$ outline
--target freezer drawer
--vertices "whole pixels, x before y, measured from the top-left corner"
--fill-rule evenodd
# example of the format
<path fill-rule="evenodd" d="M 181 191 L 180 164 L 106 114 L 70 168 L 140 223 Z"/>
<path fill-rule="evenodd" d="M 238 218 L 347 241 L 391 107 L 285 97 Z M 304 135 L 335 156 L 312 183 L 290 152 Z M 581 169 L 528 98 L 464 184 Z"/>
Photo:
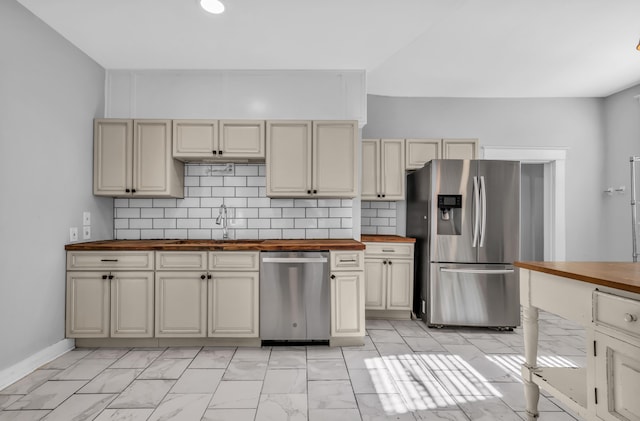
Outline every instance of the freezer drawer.
<path fill-rule="evenodd" d="M 520 325 L 519 285 L 515 268 L 511 265 L 432 264 L 430 270 L 430 278 L 427 290 L 427 304 L 426 321 L 429 326 L 440 325 L 491 327 L 515 327 Z"/>

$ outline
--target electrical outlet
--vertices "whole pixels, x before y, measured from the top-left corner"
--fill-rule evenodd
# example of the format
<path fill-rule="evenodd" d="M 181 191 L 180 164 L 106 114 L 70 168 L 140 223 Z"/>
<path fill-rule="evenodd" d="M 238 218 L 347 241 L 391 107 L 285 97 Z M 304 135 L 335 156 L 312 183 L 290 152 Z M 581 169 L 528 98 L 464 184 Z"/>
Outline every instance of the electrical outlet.
<path fill-rule="evenodd" d="M 84 226 L 83 229 L 83 239 L 86 240 L 91 238 L 91 230 L 90 226 Z"/>
<path fill-rule="evenodd" d="M 71 242 L 78 241 L 78 228 L 76 227 L 71 227 L 69 233 L 69 237 Z"/>
<path fill-rule="evenodd" d="M 90 212 L 88 211 L 84 211 L 83 214 L 83 225 L 86 226 L 91 225 L 91 221 Z"/>

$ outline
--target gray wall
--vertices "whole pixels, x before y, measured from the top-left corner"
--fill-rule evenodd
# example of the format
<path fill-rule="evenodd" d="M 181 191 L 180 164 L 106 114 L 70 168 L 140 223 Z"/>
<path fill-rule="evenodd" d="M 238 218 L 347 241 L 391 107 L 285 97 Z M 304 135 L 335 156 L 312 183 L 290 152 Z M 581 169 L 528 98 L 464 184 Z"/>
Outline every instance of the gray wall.
<path fill-rule="evenodd" d="M 96 199 L 92 195 L 92 119 L 103 114 L 104 94 L 104 70 L 97 64 L 13 0 L 2 0 L 0 4 L 0 141 L 0 336 L 0 371 L 64 339 L 65 245 L 69 238 L 69 226 L 82 227 L 82 212 L 88 209 L 92 214 L 93 239 L 109 239 L 112 234 L 112 199 Z"/>
<path fill-rule="evenodd" d="M 601 225 L 602 205 L 602 181 L 604 174 L 604 100 L 591 98 L 545 99 L 508 99 L 402 98 L 368 95 L 368 124 L 363 128 L 363 138 L 404 138 L 408 137 L 443 138 L 478 138 L 481 146 L 568 147 L 566 166 L 566 260 L 594 260 L 604 258 L 602 241 L 604 229 Z"/>
<path fill-rule="evenodd" d="M 606 246 L 603 250 L 603 260 L 631 261 L 632 255 L 632 241 L 630 195 L 630 171 L 629 156 L 640 156 L 640 102 L 634 96 L 640 95 L 640 84 L 606 98 L 605 103 L 605 138 L 606 148 L 604 156 L 606 169 L 602 190 L 607 187 L 617 188 L 621 186 L 626 186 L 625 192 L 609 195 L 602 193 L 604 218 L 602 222 L 605 228 L 602 243 Z M 636 192 L 640 198 L 640 185 L 637 185 Z M 635 167 L 640 174 L 640 162 Z M 635 182 L 640 184 L 640 176 Z"/>

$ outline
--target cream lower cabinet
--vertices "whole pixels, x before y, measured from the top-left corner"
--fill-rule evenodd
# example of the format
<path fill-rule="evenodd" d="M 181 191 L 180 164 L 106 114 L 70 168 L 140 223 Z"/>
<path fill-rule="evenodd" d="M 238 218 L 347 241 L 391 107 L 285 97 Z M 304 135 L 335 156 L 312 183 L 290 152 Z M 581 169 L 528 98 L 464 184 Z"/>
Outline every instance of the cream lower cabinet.
<path fill-rule="evenodd" d="M 180 252 L 158 251 L 156 255 L 155 310 L 155 337 L 205 337 L 207 333 L 207 278 L 212 276 L 207 272 L 207 252 L 188 251 Z"/>
<path fill-rule="evenodd" d="M 67 277 L 66 336 L 72 338 L 129 337 L 153 337 L 153 298 L 154 276 L 153 267 L 154 257 L 153 252 L 113 252 L 75 251 L 67 253 Z"/>
<path fill-rule="evenodd" d="M 365 260 L 365 294 L 366 298 L 365 305 L 367 310 L 397 310 L 408 311 L 406 316 L 409 317 L 413 302 L 413 285 L 414 281 L 413 256 L 414 245 L 410 243 L 379 243 L 366 243 Z"/>
<path fill-rule="evenodd" d="M 362 337 L 365 333 L 364 286 L 363 260 L 364 256 L 362 251 L 330 251 L 331 271 L 330 279 L 331 283 L 331 319 L 330 336 L 335 337 Z"/>
<path fill-rule="evenodd" d="M 266 138 L 266 188 L 268 197 L 294 197 L 315 198 L 338 197 L 351 198 L 357 195 L 357 151 L 358 129 L 356 121 L 267 121 Z"/>
<path fill-rule="evenodd" d="M 239 252 L 225 251 L 225 252 L 209 252 L 209 266 L 211 277 L 208 281 L 208 337 L 231 337 L 254 338 L 259 336 L 259 252 Z"/>
<path fill-rule="evenodd" d="M 406 187 L 404 139 L 362 139 L 362 187 L 361 196 L 362 200 L 383 201 L 404 200 Z"/>

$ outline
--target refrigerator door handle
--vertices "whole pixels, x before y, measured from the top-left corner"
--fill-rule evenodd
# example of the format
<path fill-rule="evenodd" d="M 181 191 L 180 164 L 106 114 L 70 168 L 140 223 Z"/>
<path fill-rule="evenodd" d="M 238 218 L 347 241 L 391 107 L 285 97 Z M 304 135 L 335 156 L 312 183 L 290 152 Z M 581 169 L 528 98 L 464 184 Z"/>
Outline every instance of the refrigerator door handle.
<path fill-rule="evenodd" d="M 473 184 L 474 206 L 474 217 L 473 234 L 472 247 L 476 247 L 478 243 L 479 225 L 480 210 L 479 206 L 480 196 L 478 181 L 478 177 L 474 175 L 473 180 Z"/>
<path fill-rule="evenodd" d="M 478 274 L 507 274 L 514 273 L 514 269 L 460 269 L 444 268 L 440 268 L 440 272 L 453 273 Z"/>
<path fill-rule="evenodd" d="M 480 242 L 479 247 L 484 247 L 484 242 L 486 231 L 486 196 L 485 177 L 480 175 L 480 180 L 481 202 L 481 217 Z"/>

